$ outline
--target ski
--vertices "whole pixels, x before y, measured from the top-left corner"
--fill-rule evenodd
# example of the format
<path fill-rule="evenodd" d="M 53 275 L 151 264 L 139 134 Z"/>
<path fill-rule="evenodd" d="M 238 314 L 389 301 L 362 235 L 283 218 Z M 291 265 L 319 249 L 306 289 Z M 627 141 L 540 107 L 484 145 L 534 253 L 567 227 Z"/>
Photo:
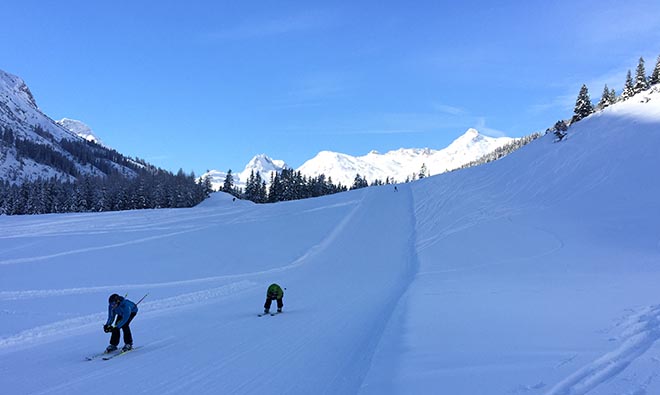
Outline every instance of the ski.
<path fill-rule="evenodd" d="M 85 360 L 90 361 L 97 359 L 101 357 L 106 356 L 120 352 L 120 350 L 119 349 L 109 353 L 104 351 L 105 352 L 102 352 L 88 356 L 85 357 Z"/>
<path fill-rule="evenodd" d="M 282 313 L 280 312 L 273 312 L 271 313 L 262 313 L 258 314 L 258 317 L 266 316 L 270 315 L 268 316 L 274 316 Z"/>
<path fill-rule="evenodd" d="M 113 353 L 106 356 L 101 359 L 105 360 L 109 360 L 122 355 L 126 354 L 135 350 L 140 347 L 133 347 L 132 349 L 125 351 L 121 351 L 117 353 Z"/>

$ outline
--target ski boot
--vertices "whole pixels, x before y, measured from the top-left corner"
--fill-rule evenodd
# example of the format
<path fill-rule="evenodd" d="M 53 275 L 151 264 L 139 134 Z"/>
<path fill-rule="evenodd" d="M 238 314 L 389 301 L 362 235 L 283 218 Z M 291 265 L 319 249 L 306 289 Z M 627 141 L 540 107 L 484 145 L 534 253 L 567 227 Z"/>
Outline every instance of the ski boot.
<path fill-rule="evenodd" d="M 122 352 L 130 351 L 133 347 L 132 344 L 125 344 L 122 349 Z"/>
<path fill-rule="evenodd" d="M 110 345 L 106 348 L 105 353 L 110 353 L 117 350 L 117 346 L 110 344 L 112 345 Z"/>

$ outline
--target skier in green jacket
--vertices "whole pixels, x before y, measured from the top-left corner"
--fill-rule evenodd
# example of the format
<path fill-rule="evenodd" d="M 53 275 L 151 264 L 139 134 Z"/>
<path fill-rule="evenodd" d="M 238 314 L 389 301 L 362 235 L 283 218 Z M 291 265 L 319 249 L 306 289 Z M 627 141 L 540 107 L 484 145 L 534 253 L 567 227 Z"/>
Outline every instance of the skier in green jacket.
<path fill-rule="evenodd" d="M 268 314 L 273 300 L 277 300 L 277 308 L 278 306 L 277 312 L 280 313 L 282 312 L 283 304 L 283 297 L 284 293 L 281 287 L 277 284 L 273 283 L 268 288 L 266 297 L 266 301 L 264 305 L 264 314 Z"/>

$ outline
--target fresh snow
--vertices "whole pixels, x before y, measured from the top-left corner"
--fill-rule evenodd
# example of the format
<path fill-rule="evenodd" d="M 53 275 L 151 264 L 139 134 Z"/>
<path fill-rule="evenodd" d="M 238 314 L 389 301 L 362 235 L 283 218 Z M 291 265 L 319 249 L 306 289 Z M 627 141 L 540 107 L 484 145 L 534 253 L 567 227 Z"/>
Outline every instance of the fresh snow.
<path fill-rule="evenodd" d="M 159 394 L 547 394 L 646 395 L 660 393 L 660 302 L 658 291 L 660 280 L 660 179 L 656 174 L 660 164 L 660 92 L 646 92 L 573 124 L 565 141 L 554 143 L 552 134 L 542 137 L 499 161 L 410 183 L 368 188 L 307 200 L 258 205 L 217 193 L 195 208 L 80 214 L 0 217 L 0 389 L 7 394 L 107 394 L 121 392 Z M 104 349 L 110 336 L 102 331 L 109 293 L 127 294 L 134 301 L 149 293 L 131 327 L 138 350 L 109 361 L 83 359 Z M 267 286 L 274 281 L 286 288 L 284 314 L 259 318 Z"/>

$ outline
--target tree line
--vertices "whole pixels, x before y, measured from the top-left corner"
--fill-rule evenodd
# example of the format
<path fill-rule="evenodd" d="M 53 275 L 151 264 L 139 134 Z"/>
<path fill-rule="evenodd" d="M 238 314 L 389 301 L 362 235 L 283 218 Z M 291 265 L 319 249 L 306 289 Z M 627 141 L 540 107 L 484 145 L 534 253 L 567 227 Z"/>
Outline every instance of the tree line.
<path fill-rule="evenodd" d="M 96 212 L 140 209 L 192 207 L 204 200 L 211 191 L 208 182 L 196 182 L 193 174 L 186 174 L 181 170 L 175 175 L 162 170 L 152 174 L 143 174 L 130 178 L 114 175 L 107 177 L 83 176 L 75 181 L 63 181 L 57 178 L 39 179 L 11 185 L 7 180 L 0 181 L 0 214 L 10 215 L 79 212 Z"/>
<path fill-rule="evenodd" d="M 28 159 L 60 171 L 64 176 L 29 180 L 18 180 L 16 174 L 7 174 L 0 182 L 0 215 L 37 214 L 75 212 L 108 211 L 155 208 L 192 207 L 206 198 L 212 190 L 209 178 L 197 182 L 193 173 L 187 174 L 181 170 L 176 174 L 156 167 L 138 158 L 128 158 L 114 150 L 85 140 L 63 140 L 59 142 L 62 152 L 58 152 L 51 147 L 28 139 L 17 138 L 10 129 L 4 128 L 0 130 L 0 155 L 6 154 L 7 150 L 14 149 L 20 166 Z M 37 126 L 34 132 L 52 141 L 52 136 Z"/>
<path fill-rule="evenodd" d="M 630 69 L 627 73 L 622 93 L 617 97 L 615 89 L 610 89 L 605 83 L 600 99 L 596 105 L 592 103 L 586 83 L 582 85 L 577 97 L 574 109 L 574 114 L 570 120 L 558 120 L 553 127 L 548 129 L 547 132 L 553 132 L 560 142 L 566 135 L 568 126 L 585 118 L 595 112 L 603 109 L 617 102 L 624 101 L 639 93 L 648 89 L 652 86 L 660 83 L 660 55 L 650 76 L 647 76 L 643 57 L 640 57 L 637 66 L 634 80 Z"/>
<path fill-rule="evenodd" d="M 272 173 L 269 182 L 269 187 L 259 172 L 252 171 L 243 189 L 235 186 L 232 170 L 228 170 L 221 191 L 231 194 L 239 198 L 252 201 L 256 203 L 273 203 L 277 202 L 303 199 L 322 196 L 346 191 L 349 189 L 340 183 L 336 184 L 333 183 L 331 177 L 327 177 L 323 174 L 315 177 L 310 177 L 303 175 L 300 171 L 296 171 L 292 169 L 286 168 L 278 172 Z"/>

